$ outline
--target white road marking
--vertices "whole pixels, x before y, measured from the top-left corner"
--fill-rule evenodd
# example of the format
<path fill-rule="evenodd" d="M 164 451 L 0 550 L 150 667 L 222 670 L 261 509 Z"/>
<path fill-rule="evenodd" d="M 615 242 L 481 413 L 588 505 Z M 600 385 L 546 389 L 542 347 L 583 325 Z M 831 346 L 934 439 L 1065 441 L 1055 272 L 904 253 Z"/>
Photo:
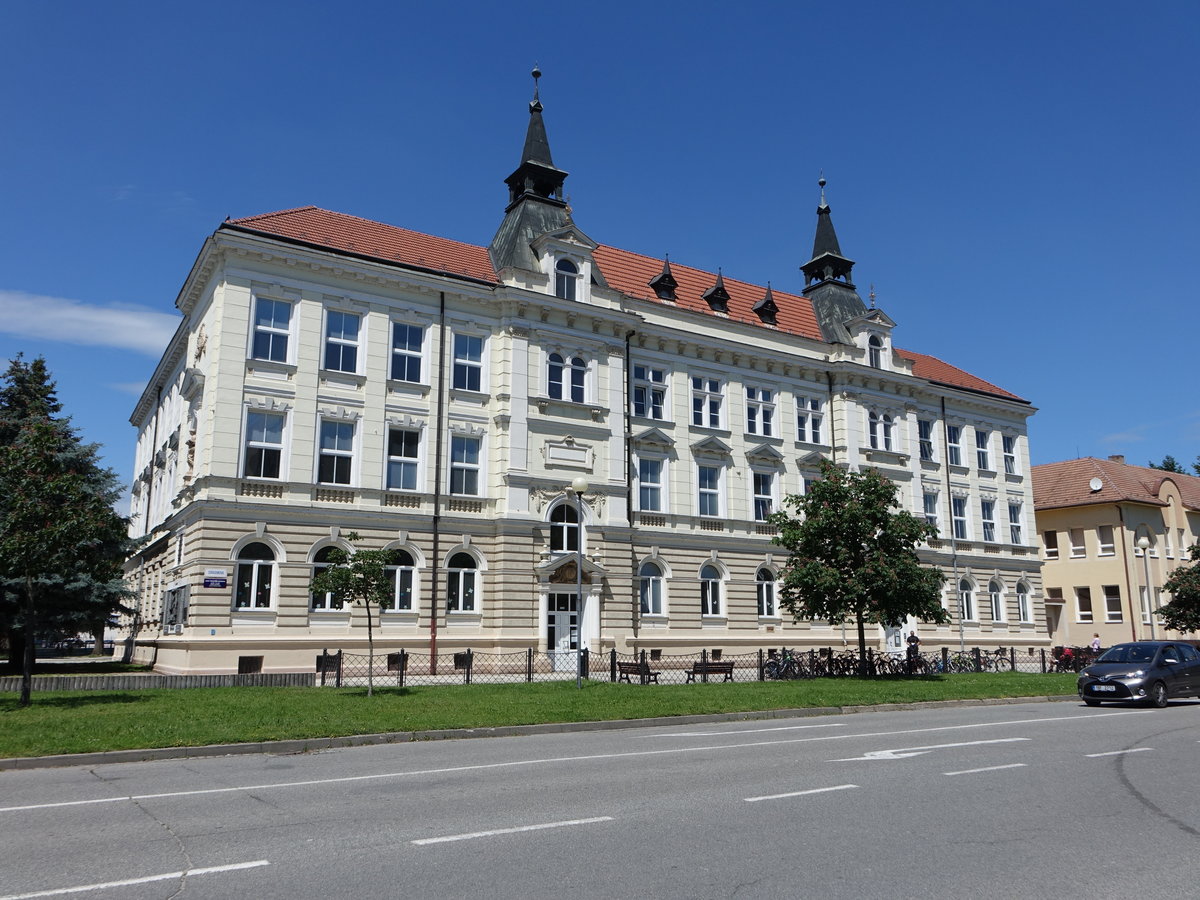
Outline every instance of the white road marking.
<path fill-rule="evenodd" d="M 868 752 L 858 757 L 830 760 L 833 761 L 890 760 L 900 759 L 922 754 L 938 749 L 1026 741 L 1031 738 L 1018 737 L 977 741 L 949 743 L 929 746 L 873 751 Z"/>
<path fill-rule="evenodd" d="M 806 729 L 846 727 L 847 723 L 823 723 L 817 724 L 782 726 L 722 731 L 692 732 L 680 732 L 663 735 L 639 735 L 638 737 L 645 739 L 655 739 L 665 737 L 719 737 L 736 734 L 769 733 Z"/>
<path fill-rule="evenodd" d="M 1152 748 L 1144 747 L 1134 748 L 1124 750 L 1120 750 L 1100 753 L 1086 754 L 1086 757 L 1090 758 L 1094 758 L 1118 755 L 1152 750 Z"/>
<path fill-rule="evenodd" d="M 972 769 L 947 772 L 942 774 L 946 776 L 952 776 L 994 771 L 1028 766 L 1024 763 L 1015 763 L 1013 764 L 1001 765 Z"/>
<path fill-rule="evenodd" d="M 269 860 L 258 860 L 250 862 L 192 869 L 116 881 L 11 895 L 1 896 L 0 900 L 32 900 L 36 898 L 59 896 L 76 893 L 130 886 L 161 881 L 242 870 L 270 865 Z"/>
<path fill-rule="evenodd" d="M 544 758 L 537 758 L 485 764 L 454 766 L 286 782 L 166 792 L 14 806 L 0 807 L 0 813 L 71 807 L 126 801 L 135 801 L 307 787 L 413 777 L 553 764 L 576 764 L 583 762 L 764 747 L 811 742 L 834 741 L 963 730 L 1065 721 L 1077 721 L 1127 715 L 1143 715 L 1151 713 L 1146 711 L 1122 711 L 994 722 L 986 722 L 875 732 L 798 737 L 731 744 L 712 744 L 689 747 Z"/>
<path fill-rule="evenodd" d="M 501 829 L 415 840 L 410 841 L 415 845 L 426 845 L 467 840 L 486 837 L 572 826 L 591 824 L 600 822 L 613 821 L 612 817 L 603 816 L 584 819 L 570 820 Z"/>
<path fill-rule="evenodd" d="M 841 785 L 779 794 L 745 798 L 745 802 L 756 802 L 766 800 L 780 799 L 815 794 L 858 788 L 860 786 L 853 784 L 845 784 Z"/>

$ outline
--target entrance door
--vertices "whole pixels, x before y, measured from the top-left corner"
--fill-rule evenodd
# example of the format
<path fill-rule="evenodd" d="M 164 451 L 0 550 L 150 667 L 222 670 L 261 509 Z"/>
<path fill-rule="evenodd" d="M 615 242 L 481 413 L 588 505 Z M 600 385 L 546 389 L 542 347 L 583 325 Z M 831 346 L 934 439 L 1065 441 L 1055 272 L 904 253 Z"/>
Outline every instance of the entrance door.
<path fill-rule="evenodd" d="M 548 595 L 547 610 L 547 650 L 556 671 L 566 671 L 576 668 L 579 633 L 578 608 L 577 596 L 573 593 L 552 593 Z"/>

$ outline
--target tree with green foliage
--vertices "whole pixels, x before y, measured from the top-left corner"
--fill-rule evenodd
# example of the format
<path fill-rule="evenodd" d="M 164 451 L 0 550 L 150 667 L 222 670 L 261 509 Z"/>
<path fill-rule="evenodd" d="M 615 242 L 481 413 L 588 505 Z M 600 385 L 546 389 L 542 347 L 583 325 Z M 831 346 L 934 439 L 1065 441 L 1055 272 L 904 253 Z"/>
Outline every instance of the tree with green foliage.
<path fill-rule="evenodd" d="M 1159 464 L 1152 461 L 1148 463 L 1149 467 L 1155 469 L 1177 474 L 1188 474 L 1185 468 L 1171 455 L 1167 453 Z"/>
<path fill-rule="evenodd" d="M 93 629 L 122 609 L 121 602 L 128 594 L 121 579 L 122 564 L 133 544 L 128 537 L 128 521 L 112 508 L 121 493 L 114 472 L 99 466 L 97 445 L 84 444 L 64 417 L 43 359 L 26 364 L 19 355 L 2 377 L 0 389 L 0 592 L 0 625 L 9 636 L 10 653 L 19 654 L 22 678 L 21 705 L 30 703 L 36 638 L 39 632 Z"/>
<path fill-rule="evenodd" d="M 781 585 L 781 604 L 797 619 L 823 619 L 838 625 L 853 619 L 857 624 L 859 655 L 865 668 L 867 622 L 897 627 L 909 616 L 942 624 L 950 620 L 939 599 L 944 576 L 939 569 L 921 564 L 916 546 L 937 536 L 936 528 L 897 505 L 898 488 L 874 467 L 854 474 L 823 460 L 819 478 L 805 494 L 785 498 L 784 509 L 769 518 L 780 531 L 773 541 L 789 550 Z M 795 515 L 788 514 L 786 507 L 794 508 Z"/>
<path fill-rule="evenodd" d="M 394 565 L 394 551 L 354 549 L 349 553 L 339 547 L 332 547 L 328 555 L 326 567 L 319 571 L 312 581 L 310 589 L 313 594 L 330 594 L 337 602 L 363 603 L 367 614 L 368 636 L 368 696 L 373 696 L 373 672 L 374 662 L 372 604 L 376 606 L 380 614 L 392 604 L 395 594 L 395 570 L 387 568 Z M 361 539 L 357 533 L 351 532 L 345 538 L 352 545 Z"/>
<path fill-rule="evenodd" d="M 1163 590 L 1171 594 L 1171 601 L 1159 608 L 1158 612 L 1166 628 L 1182 632 L 1193 632 L 1200 631 L 1200 545 L 1193 545 L 1190 549 L 1192 565 L 1177 567 L 1163 585 Z"/>

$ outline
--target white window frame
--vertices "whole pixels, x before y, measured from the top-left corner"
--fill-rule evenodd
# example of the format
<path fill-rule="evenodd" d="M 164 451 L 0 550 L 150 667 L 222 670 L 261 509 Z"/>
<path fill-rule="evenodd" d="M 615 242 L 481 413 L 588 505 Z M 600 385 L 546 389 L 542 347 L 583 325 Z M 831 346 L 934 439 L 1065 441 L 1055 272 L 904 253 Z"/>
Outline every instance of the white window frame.
<path fill-rule="evenodd" d="M 724 467 L 708 462 L 699 462 L 696 467 L 697 487 L 697 515 L 706 518 L 716 518 L 724 515 L 723 489 L 724 479 Z M 706 474 L 713 479 L 706 487 Z M 710 510 L 705 512 L 706 500 L 711 506 Z"/>
<path fill-rule="evenodd" d="M 1068 537 L 1070 548 L 1070 558 L 1077 559 L 1086 557 L 1086 537 L 1085 530 L 1081 528 L 1070 528 L 1068 531 Z"/>
<path fill-rule="evenodd" d="M 961 442 L 962 434 L 962 426 L 949 424 L 946 427 L 948 460 L 948 464 L 954 466 L 962 466 L 962 446 Z"/>
<path fill-rule="evenodd" d="M 339 309 L 327 308 L 324 312 L 325 323 L 321 359 L 321 368 L 326 371 L 360 375 L 363 357 L 361 350 L 364 334 L 365 317 L 361 314 Z M 355 323 L 353 338 L 346 337 L 344 326 L 340 334 L 335 335 L 332 330 L 336 321 L 344 322 L 352 319 Z M 346 367 L 344 358 L 339 358 L 336 366 L 330 366 L 330 353 L 336 351 L 340 357 L 347 353 L 351 355 L 352 366 Z"/>
<path fill-rule="evenodd" d="M 824 404 L 823 399 L 815 396 L 798 394 L 796 398 L 797 432 L 797 438 L 798 442 L 822 445 L 822 431 L 824 424 Z"/>
<path fill-rule="evenodd" d="M 349 488 L 356 486 L 359 469 L 358 458 L 359 429 L 357 420 L 325 416 L 321 416 L 318 423 L 317 460 L 314 482 L 318 484 L 341 488 Z M 343 459 L 348 460 L 349 469 L 347 481 L 327 481 L 322 479 L 322 462 L 326 459 L 333 460 L 334 475 L 339 467 L 337 461 Z M 337 427 L 338 433 L 335 438 L 338 445 L 333 447 L 325 447 L 326 425 Z M 347 426 L 350 430 L 349 448 L 340 445 L 344 436 L 343 431 Z"/>
<path fill-rule="evenodd" d="M 1002 449 L 1004 465 L 1004 471 L 1006 475 L 1015 476 L 1021 474 L 1018 467 L 1017 450 L 1017 437 L 1014 435 L 1002 434 Z"/>
<path fill-rule="evenodd" d="M 342 612 L 351 601 L 344 598 L 338 602 L 329 591 L 320 596 L 309 591 L 309 612 Z M 337 549 L 347 552 L 346 548 L 336 544 L 327 544 L 316 549 L 312 554 L 312 558 L 309 564 L 311 568 L 311 578 L 315 579 L 318 574 L 332 564 L 319 558 L 331 550 Z"/>
<path fill-rule="evenodd" d="M 940 498 L 938 492 L 934 491 L 922 491 L 922 510 L 925 522 L 935 528 L 939 537 L 941 536 L 940 517 Z"/>
<path fill-rule="evenodd" d="M 403 553 L 412 561 L 412 565 L 394 564 L 390 563 L 385 566 L 385 571 L 389 573 L 393 587 L 391 606 L 382 609 L 383 615 L 413 613 L 419 609 L 420 568 L 418 555 L 406 546 L 393 546 L 385 549 L 390 553 L 398 554 Z M 401 606 L 401 590 L 404 580 L 401 575 L 408 575 L 408 605 Z"/>
<path fill-rule="evenodd" d="M 555 554 L 570 554 L 579 552 L 579 542 L 583 535 L 575 502 L 565 500 L 551 507 L 547 520 L 550 527 L 550 553 Z"/>
<path fill-rule="evenodd" d="M 917 418 L 919 455 L 921 460 L 927 462 L 936 462 L 934 439 L 933 441 L 934 419 Z"/>
<path fill-rule="evenodd" d="M 879 369 L 883 368 L 882 361 L 883 357 L 884 343 L 883 339 L 877 334 L 871 334 L 868 339 L 867 344 L 867 349 L 868 365 L 872 368 Z"/>
<path fill-rule="evenodd" d="M 988 498 L 981 498 L 980 506 L 982 529 L 982 541 L 988 543 L 996 543 L 996 525 L 995 512 L 996 500 Z"/>
<path fill-rule="evenodd" d="M 1030 590 L 1028 584 L 1023 581 L 1019 581 L 1016 587 L 1016 593 L 1019 623 L 1024 624 L 1028 624 L 1033 622 L 1032 613 L 1032 608 L 1030 600 Z"/>
<path fill-rule="evenodd" d="M 1007 505 L 1008 509 L 1010 543 L 1016 546 L 1023 545 L 1024 534 L 1023 523 L 1023 504 L 1019 501 L 1008 501 Z"/>
<path fill-rule="evenodd" d="M 1102 585 L 1102 591 L 1104 596 L 1105 614 L 1105 624 L 1123 623 L 1122 599 L 1119 585 Z"/>
<path fill-rule="evenodd" d="M 391 355 L 389 361 L 389 380 L 405 383 L 418 384 L 426 384 L 425 347 L 427 330 L 424 326 L 404 321 L 393 320 L 391 324 Z M 411 363 L 415 360 L 417 370 L 415 379 L 407 377 L 410 373 Z M 397 340 L 399 329 L 404 329 L 404 346 L 399 346 Z M 398 363 L 402 364 L 404 377 L 397 377 L 397 369 Z M 415 333 L 418 338 L 416 349 L 411 346 L 411 339 Z"/>
<path fill-rule="evenodd" d="M 660 368 L 647 364 L 635 364 L 632 368 L 631 385 L 631 399 L 632 413 L 633 417 L 665 421 L 669 415 L 667 386 L 669 381 L 669 376 L 665 368 Z"/>
<path fill-rule="evenodd" d="M 955 540 L 964 541 L 970 540 L 969 523 L 967 497 L 952 496 L 951 500 L 952 522 L 952 533 Z"/>
<path fill-rule="evenodd" d="M 477 616 L 481 614 L 482 582 L 482 566 L 476 558 L 465 550 L 459 549 L 449 555 L 446 568 L 446 611 L 449 616 Z M 470 568 L 452 565 L 461 557 L 469 558 L 472 564 Z M 468 589 L 470 593 L 470 609 L 465 606 L 468 596 Z"/>
<path fill-rule="evenodd" d="M 991 459 L 990 447 L 991 433 L 990 431 L 978 427 L 974 429 L 977 459 L 977 467 L 979 471 L 992 471 L 990 459 Z"/>
<path fill-rule="evenodd" d="M 765 566 L 759 566 L 756 570 L 755 576 L 757 611 L 760 620 L 778 620 L 780 616 L 778 604 L 778 592 L 777 577 L 773 571 Z M 765 572 L 768 577 L 765 579 L 761 577 Z"/>
<path fill-rule="evenodd" d="M 1007 621 L 1005 613 L 1005 593 L 1003 583 L 998 579 L 994 578 L 989 581 L 988 587 L 991 618 L 994 623 L 1004 623 Z"/>
<path fill-rule="evenodd" d="M 962 622 L 978 622 L 977 615 L 975 592 L 974 587 L 968 579 L 961 578 L 958 585 L 959 603 L 959 613 L 962 617 Z"/>
<path fill-rule="evenodd" d="M 724 384 L 720 379 L 701 375 L 692 375 L 691 381 L 692 426 L 716 429 L 724 429 Z"/>
<path fill-rule="evenodd" d="M 389 426 L 386 434 L 384 484 L 388 491 L 420 492 L 422 488 L 422 429 L 397 426 Z M 412 435 L 415 443 L 415 456 L 393 455 L 392 434 Z M 400 466 L 402 472 L 412 471 L 413 487 L 393 484 L 392 473 L 394 464 Z"/>
<path fill-rule="evenodd" d="M 643 560 L 638 568 L 640 616 L 658 618 L 666 616 L 667 605 L 666 600 L 666 581 L 664 565 L 659 561 L 654 559 Z M 657 575 L 646 575 L 647 568 L 652 566 Z"/>
<path fill-rule="evenodd" d="M 751 468 L 751 485 L 752 515 L 755 522 L 767 522 L 770 516 L 778 507 L 778 474 L 774 469 L 756 468 Z M 762 492 L 760 482 L 763 478 L 767 479 L 766 492 Z M 765 514 L 762 513 L 765 508 Z"/>
<path fill-rule="evenodd" d="M 280 481 L 287 479 L 287 464 L 288 456 L 286 450 L 288 431 L 288 414 L 283 411 L 261 409 L 247 407 L 245 412 L 244 427 L 244 436 L 242 452 L 242 477 L 259 480 Z M 261 416 L 265 419 L 276 418 L 282 420 L 279 429 L 279 443 L 273 443 L 265 439 L 257 440 L 251 436 L 251 416 Z M 276 476 L 255 474 L 250 471 L 248 458 L 251 450 L 261 451 L 264 455 L 273 451 L 278 454 Z"/>
<path fill-rule="evenodd" d="M 775 437 L 775 392 L 768 388 L 759 387 L 755 385 L 745 385 L 746 407 L 746 433 L 766 437 Z"/>
<path fill-rule="evenodd" d="M 555 260 L 554 267 L 554 295 L 560 299 L 575 301 L 579 299 L 580 267 L 573 261 L 564 257 Z"/>
<path fill-rule="evenodd" d="M 485 362 L 487 351 L 487 338 L 481 335 L 455 331 L 451 336 L 452 352 L 452 386 L 454 390 L 476 393 L 482 393 L 487 391 Z M 478 342 L 478 358 L 472 353 Z"/>
<path fill-rule="evenodd" d="M 723 618 L 722 593 L 723 574 L 719 566 L 712 562 L 708 562 L 702 565 L 699 575 L 700 587 L 700 609 L 702 618 Z"/>
<path fill-rule="evenodd" d="M 1097 525 L 1098 556 L 1111 556 L 1115 555 L 1115 531 L 1114 526 L 1107 524 Z"/>
<path fill-rule="evenodd" d="M 869 444 L 872 449 L 892 452 L 895 448 L 893 437 L 894 419 L 891 414 L 871 410 L 868 415 Z"/>
<path fill-rule="evenodd" d="M 1058 532 L 1055 530 L 1044 530 L 1042 534 L 1043 549 L 1044 557 L 1047 561 L 1060 559 L 1060 549 L 1058 539 Z M 1049 536 L 1054 536 L 1051 540 Z"/>
<path fill-rule="evenodd" d="M 483 436 L 452 433 L 448 467 L 447 493 L 453 496 L 472 497 L 483 497 Z M 461 476 L 459 487 L 464 488 L 468 486 L 467 482 L 474 476 L 474 491 L 455 490 L 456 474 Z M 475 460 L 465 458 L 457 459 L 459 449 L 468 450 L 473 443 Z"/>
<path fill-rule="evenodd" d="M 295 329 L 297 306 L 294 302 L 272 297 L 255 296 L 252 306 L 250 334 L 249 358 L 262 361 L 291 364 L 295 357 Z M 260 321 L 260 304 L 273 304 L 270 322 L 265 324 Z M 278 311 L 278 307 L 286 307 L 288 320 L 285 327 L 279 326 L 276 322 L 274 313 Z M 265 355 L 259 355 L 258 339 L 261 335 L 266 338 L 269 349 Z M 276 350 L 277 339 L 282 339 L 283 351 L 280 355 Z"/>
<path fill-rule="evenodd" d="M 234 588 L 231 600 L 233 612 L 273 610 L 277 608 L 279 585 L 279 552 L 267 541 L 250 539 L 238 548 L 233 560 L 234 576 Z M 243 565 L 251 568 L 251 576 L 249 594 L 250 604 L 238 605 Z M 270 559 L 242 556 L 249 548 L 258 544 L 263 546 L 272 554 Z M 257 604 L 253 602 L 260 592 L 264 569 L 268 579 L 267 590 L 268 596 L 266 604 Z"/>
<path fill-rule="evenodd" d="M 546 377 L 546 395 L 552 399 L 581 404 L 587 402 L 588 363 L 582 355 L 571 355 L 555 350 L 547 354 Z"/>
<path fill-rule="evenodd" d="M 647 455 L 639 455 L 637 459 L 638 503 L 638 510 L 643 512 L 660 513 L 665 513 L 667 509 L 667 476 L 668 462 L 664 457 Z M 646 490 L 654 491 L 653 496 L 657 498 L 657 503 L 653 506 L 645 506 L 644 499 Z M 656 467 L 657 481 L 652 481 L 647 478 L 650 469 Z"/>
<path fill-rule="evenodd" d="M 1080 624 L 1092 624 L 1094 621 L 1094 606 L 1090 591 L 1090 587 L 1084 586 L 1079 586 L 1074 588 L 1074 592 L 1076 611 L 1076 622 Z M 1087 609 L 1083 609 L 1083 601 L 1086 597 Z"/>

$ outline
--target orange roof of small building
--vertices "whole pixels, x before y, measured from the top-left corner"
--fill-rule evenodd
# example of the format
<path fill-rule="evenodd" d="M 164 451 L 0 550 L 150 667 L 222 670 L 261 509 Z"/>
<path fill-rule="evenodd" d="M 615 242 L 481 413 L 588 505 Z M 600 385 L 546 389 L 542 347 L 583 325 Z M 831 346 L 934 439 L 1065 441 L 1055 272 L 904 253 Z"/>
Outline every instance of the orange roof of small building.
<path fill-rule="evenodd" d="M 497 284 L 498 280 L 486 248 L 310 206 L 229 220 L 221 227 L 256 232 L 352 255 Z M 772 289 L 778 309 L 775 326 L 764 324 L 752 308 L 765 294 L 767 288 L 723 276 L 730 299 L 727 313 L 715 313 L 701 295 L 714 284 L 718 275 L 672 262 L 671 271 L 677 282 L 676 301 L 660 300 L 649 286 L 649 281 L 661 272 L 663 261 L 602 244 L 593 254 L 610 287 L 628 296 L 750 325 L 769 328 L 821 342 L 823 338 L 810 301 L 802 296 Z M 896 348 L 898 354 L 912 363 L 914 376 L 939 384 L 988 394 L 1022 402 L 1022 398 L 935 357 Z"/>
<path fill-rule="evenodd" d="M 1177 485 L 1184 505 L 1190 509 L 1200 510 L 1200 477 L 1173 473 L 1158 469 L 1127 464 L 1120 460 L 1087 457 L 1034 466 L 1032 470 L 1035 509 L 1039 510 L 1108 503 L 1133 502 L 1157 506 L 1167 505 L 1160 495 L 1163 482 L 1169 479 Z M 1092 489 L 1092 479 L 1099 479 L 1100 489 Z"/>

